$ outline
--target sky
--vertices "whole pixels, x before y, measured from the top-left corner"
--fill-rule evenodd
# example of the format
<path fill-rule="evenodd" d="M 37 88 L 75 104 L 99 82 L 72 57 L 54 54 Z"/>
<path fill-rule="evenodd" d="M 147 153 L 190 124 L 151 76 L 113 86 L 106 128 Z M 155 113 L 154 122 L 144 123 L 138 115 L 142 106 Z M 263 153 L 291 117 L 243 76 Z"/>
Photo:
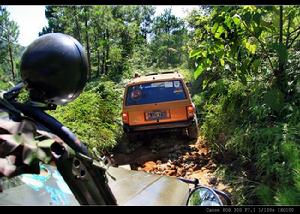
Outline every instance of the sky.
<path fill-rule="evenodd" d="M 20 34 L 18 40 L 19 44 L 26 47 L 38 37 L 38 33 L 41 32 L 43 27 L 48 25 L 48 22 L 45 16 L 45 6 L 24 6 L 5 6 L 10 13 L 10 18 L 16 22 L 19 26 Z M 196 8 L 199 6 L 185 6 L 179 5 L 181 6 L 171 6 L 172 10 L 173 14 L 179 17 L 184 17 L 187 13 L 187 12 L 194 8 Z M 170 6 L 157 6 L 155 16 L 160 15 L 164 10 Z"/>
<path fill-rule="evenodd" d="M 41 31 L 43 27 L 48 25 L 48 22 L 45 16 L 45 6 L 6 6 L 6 7 L 10 14 L 10 18 L 16 22 L 17 22 L 18 26 L 19 26 L 20 34 L 18 40 L 19 44 L 23 46 L 27 46 L 38 37 L 38 33 Z"/>

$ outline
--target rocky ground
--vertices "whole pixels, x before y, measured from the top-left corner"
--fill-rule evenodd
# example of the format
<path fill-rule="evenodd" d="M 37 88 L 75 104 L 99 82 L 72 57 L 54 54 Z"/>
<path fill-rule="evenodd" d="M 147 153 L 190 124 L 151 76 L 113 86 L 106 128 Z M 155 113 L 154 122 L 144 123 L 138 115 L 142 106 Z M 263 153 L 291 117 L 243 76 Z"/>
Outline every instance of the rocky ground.
<path fill-rule="evenodd" d="M 216 170 L 217 166 L 211 158 L 211 153 L 207 144 L 200 136 L 197 141 L 187 141 L 185 136 L 175 134 L 170 136 L 169 134 L 164 135 L 160 134 L 159 136 L 145 136 L 141 139 L 137 139 L 131 146 L 131 151 L 126 154 L 125 153 L 115 152 L 112 157 L 113 162 L 115 166 L 120 165 L 130 165 L 130 168 L 134 170 L 138 170 L 160 175 L 189 178 L 191 179 L 195 178 L 199 179 L 200 183 L 207 186 L 214 187 L 222 191 L 231 192 L 231 188 L 225 184 L 214 175 L 214 171 Z"/>

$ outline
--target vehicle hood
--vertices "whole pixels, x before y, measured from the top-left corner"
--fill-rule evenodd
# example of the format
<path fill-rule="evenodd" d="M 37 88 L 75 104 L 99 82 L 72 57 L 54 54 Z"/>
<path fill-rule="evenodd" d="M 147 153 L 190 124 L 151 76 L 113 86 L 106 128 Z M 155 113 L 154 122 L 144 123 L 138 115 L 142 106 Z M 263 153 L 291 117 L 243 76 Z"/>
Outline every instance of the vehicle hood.
<path fill-rule="evenodd" d="M 187 184 L 181 181 L 174 177 L 156 175 L 140 171 L 131 170 L 120 168 L 110 167 L 107 171 L 109 183 L 108 183 L 112 191 L 116 198 L 118 204 L 128 206 L 154 206 L 185 205 L 188 198 L 189 188 Z"/>
<path fill-rule="evenodd" d="M 108 180 L 108 184 L 117 201 L 117 204 L 123 206 L 157 206 L 180 205 L 185 205 L 188 197 L 189 191 L 188 185 L 173 177 L 161 176 L 139 171 L 130 170 L 122 168 L 110 167 L 106 172 Z M 42 164 L 41 167 L 49 173 L 45 175 L 24 174 L 10 179 L 4 178 L 0 178 L 0 184 L 2 188 L 2 192 L 0 192 L 0 205 L 25 205 L 42 206 L 57 205 L 76 206 L 80 205 L 56 168 L 52 166 Z"/>

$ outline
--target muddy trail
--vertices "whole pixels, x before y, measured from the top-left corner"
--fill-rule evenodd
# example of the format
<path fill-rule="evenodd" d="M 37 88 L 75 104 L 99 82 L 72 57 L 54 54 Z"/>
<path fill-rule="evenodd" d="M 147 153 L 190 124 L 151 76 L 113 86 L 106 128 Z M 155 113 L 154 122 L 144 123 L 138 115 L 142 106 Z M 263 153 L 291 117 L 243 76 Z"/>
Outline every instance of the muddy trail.
<path fill-rule="evenodd" d="M 185 136 L 175 133 L 169 134 L 171 133 L 164 133 L 157 136 L 143 136 L 139 139 L 137 139 L 131 144 L 128 152 L 122 153 L 116 150 L 112 156 L 112 161 L 115 166 L 125 165 L 133 170 L 138 170 L 160 175 L 189 178 L 191 179 L 195 178 L 199 179 L 200 184 L 216 188 L 219 190 L 231 193 L 231 188 L 214 175 L 217 166 L 211 158 L 211 153 L 207 144 L 201 137 L 193 141 L 188 141 Z"/>

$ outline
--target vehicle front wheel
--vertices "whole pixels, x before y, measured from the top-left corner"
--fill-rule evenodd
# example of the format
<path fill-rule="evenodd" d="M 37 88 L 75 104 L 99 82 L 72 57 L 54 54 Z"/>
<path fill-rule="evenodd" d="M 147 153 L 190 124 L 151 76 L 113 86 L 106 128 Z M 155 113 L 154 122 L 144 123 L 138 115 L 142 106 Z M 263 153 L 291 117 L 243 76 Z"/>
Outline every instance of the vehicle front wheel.
<path fill-rule="evenodd" d="M 188 138 L 191 140 L 197 139 L 199 134 L 198 125 L 197 121 L 195 121 L 192 125 L 187 128 L 188 134 Z"/>

